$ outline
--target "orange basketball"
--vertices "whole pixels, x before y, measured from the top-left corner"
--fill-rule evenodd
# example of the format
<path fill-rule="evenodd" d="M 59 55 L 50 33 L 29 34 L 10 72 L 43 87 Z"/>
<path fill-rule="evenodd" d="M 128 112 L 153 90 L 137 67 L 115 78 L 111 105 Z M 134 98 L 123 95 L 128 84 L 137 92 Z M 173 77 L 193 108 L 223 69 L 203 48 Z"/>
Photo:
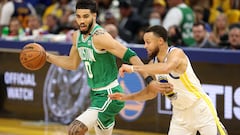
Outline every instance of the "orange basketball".
<path fill-rule="evenodd" d="M 37 70 L 43 67 L 46 62 L 46 52 L 44 48 L 39 44 L 35 43 L 30 43 L 26 45 L 25 45 L 21 51 L 20 54 L 20 61 L 21 63 L 26 69 L 31 70 Z"/>

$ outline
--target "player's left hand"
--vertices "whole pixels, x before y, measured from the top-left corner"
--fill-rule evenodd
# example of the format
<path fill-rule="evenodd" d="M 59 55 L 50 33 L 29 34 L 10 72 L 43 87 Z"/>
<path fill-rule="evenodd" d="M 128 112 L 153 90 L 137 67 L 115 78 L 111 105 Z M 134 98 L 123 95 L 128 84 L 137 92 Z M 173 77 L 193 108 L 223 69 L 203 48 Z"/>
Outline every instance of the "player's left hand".
<path fill-rule="evenodd" d="M 124 99 L 125 95 L 126 94 L 120 93 L 116 92 L 118 93 L 109 94 L 108 97 L 113 100 L 125 100 L 125 97 Z"/>
<path fill-rule="evenodd" d="M 163 94 L 168 93 L 172 91 L 173 91 L 173 85 L 170 83 L 162 83 L 157 81 L 153 81 L 146 87 L 149 87 L 149 89 L 157 93 L 159 93 Z"/>
<path fill-rule="evenodd" d="M 124 77 L 124 73 L 127 72 L 128 73 L 132 73 L 133 72 L 132 65 L 122 64 L 122 65 L 119 69 L 119 75 L 122 77 Z"/>

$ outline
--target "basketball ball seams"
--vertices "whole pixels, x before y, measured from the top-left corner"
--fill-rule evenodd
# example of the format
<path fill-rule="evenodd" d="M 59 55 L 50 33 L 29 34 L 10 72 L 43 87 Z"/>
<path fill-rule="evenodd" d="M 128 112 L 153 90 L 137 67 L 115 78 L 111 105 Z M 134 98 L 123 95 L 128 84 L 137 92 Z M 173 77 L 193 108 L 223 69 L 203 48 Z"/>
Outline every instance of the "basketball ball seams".
<path fill-rule="evenodd" d="M 40 56 L 41 56 L 41 52 L 39 51 L 33 50 L 35 51 L 25 51 L 24 50 L 23 55 L 20 56 L 21 60 L 22 60 L 23 64 L 29 61 L 30 61 L 34 60 Z M 30 52 L 32 53 L 30 54 L 25 54 L 29 52 Z M 34 53 L 35 52 L 37 53 Z M 37 54 L 39 55 L 36 55 Z"/>
<path fill-rule="evenodd" d="M 35 43 L 30 43 L 26 45 L 25 45 L 20 53 L 20 61 L 24 68 L 25 67 L 26 69 L 33 70 L 37 70 L 43 67 L 46 62 L 46 52 L 44 48 L 39 44 Z"/>

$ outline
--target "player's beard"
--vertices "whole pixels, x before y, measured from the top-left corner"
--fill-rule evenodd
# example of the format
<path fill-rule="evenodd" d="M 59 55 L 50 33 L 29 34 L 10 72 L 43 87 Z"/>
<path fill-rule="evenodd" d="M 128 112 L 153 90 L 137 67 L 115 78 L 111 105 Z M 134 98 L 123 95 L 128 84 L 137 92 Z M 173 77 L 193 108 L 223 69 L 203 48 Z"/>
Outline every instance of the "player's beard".
<path fill-rule="evenodd" d="M 91 22 L 90 22 L 86 31 L 82 31 L 80 30 L 81 33 L 84 34 L 84 35 L 89 33 L 92 27 L 93 23 L 93 18 Z"/>
<path fill-rule="evenodd" d="M 153 51 L 150 53 L 148 53 L 148 56 L 151 61 L 154 57 L 156 57 L 159 52 L 159 48 L 157 47 L 155 47 Z"/>

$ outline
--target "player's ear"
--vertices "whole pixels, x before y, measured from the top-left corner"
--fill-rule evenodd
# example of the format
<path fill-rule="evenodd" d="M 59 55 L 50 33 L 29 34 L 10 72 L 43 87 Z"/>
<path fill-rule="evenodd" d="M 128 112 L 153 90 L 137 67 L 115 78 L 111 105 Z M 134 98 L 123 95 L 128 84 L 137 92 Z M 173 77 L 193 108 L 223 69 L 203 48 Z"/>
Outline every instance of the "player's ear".
<path fill-rule="evenodd" d="M 94 19 L 95 21 L 97 17 L 97 13 L 92 13 Z"/>
<path fill-rule="evenodd" d="M 160 44 L 164 44 L 165 41 L 164 40 L 162 37 L 159 37 L 159 40 L 158 40 Z"/>

